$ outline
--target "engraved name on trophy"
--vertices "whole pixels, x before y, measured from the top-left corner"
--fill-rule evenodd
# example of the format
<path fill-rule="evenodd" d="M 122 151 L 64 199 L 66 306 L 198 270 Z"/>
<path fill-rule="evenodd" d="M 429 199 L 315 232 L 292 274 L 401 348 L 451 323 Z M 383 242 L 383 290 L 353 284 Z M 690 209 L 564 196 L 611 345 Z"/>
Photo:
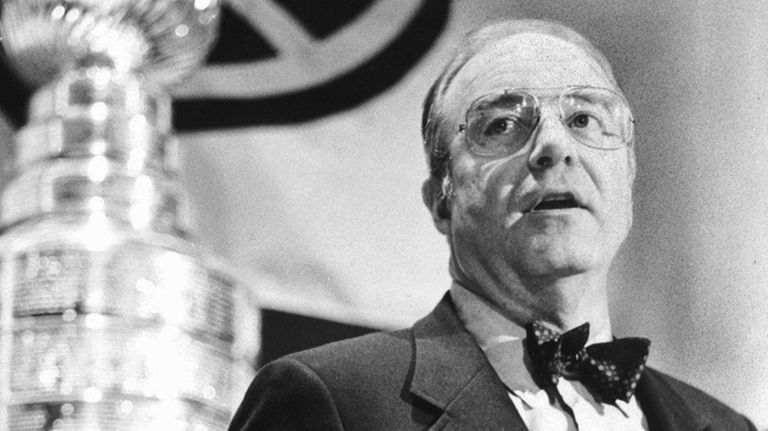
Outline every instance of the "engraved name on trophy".
<path fill-rule="evenodd" d="M 249 362 L 256 354 L 258 317 L 243 287 L 233 279 L 227 267 L 189 240 L 185 203 L 178 183 L 168 95 L 162 90 L 201 63 L 213 39 L 217 23 L 218 0 L 4 0 L 0 28 L 6 53 L 22 77 L 37 88 L 30 105 L 30 122 L 16 135 L 14 172 L 3 190 L 0 203 L 0 421 L 0 430 L 27 431 L 36 430 L 223 430 L 252 375 Z"/>

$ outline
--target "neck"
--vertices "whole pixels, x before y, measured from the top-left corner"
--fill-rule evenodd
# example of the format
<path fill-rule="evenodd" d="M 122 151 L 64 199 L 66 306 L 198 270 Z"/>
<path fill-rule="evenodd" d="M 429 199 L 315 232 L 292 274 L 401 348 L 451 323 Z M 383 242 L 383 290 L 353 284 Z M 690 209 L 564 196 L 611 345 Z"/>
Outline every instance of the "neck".
<path fill-rule="evenodd" d="M 526 323 L 535 320 L 543 321 L 561 332 L 569 330 L 586 322 L 590 322 L 590 343 L 610 341 L 612 337 L 612 332 L 609 315 L 607 293 L 607 274 L 602 272 L 596 273 L 590 272 L 543 280 L 530 280 L 522 281 L 516 290 L 524 292 L 522 296 L 527 303 L 528 312 L 523 314 L 527 319 Z M 510 307 L 509 312 L 520 313 L 519 307 Z"/>
<path fill-rule="evenodd" d="M 454 280 L 478 295 L 512 321 L 523 327 L 535 320 L 539 320 L 561 332 L 565 332 L 586 322 L 590 322 L 590 337 L 588 343 L 603 342 L 612 340 L 612 333 L 608 308 L 607 291 L 607 270 L 589 272 L 557 277 L 542 277 L 522 279 L 516 275 L 499 280 L 488 277 L 477 280 L 472 280 L 452 270 Z"/>

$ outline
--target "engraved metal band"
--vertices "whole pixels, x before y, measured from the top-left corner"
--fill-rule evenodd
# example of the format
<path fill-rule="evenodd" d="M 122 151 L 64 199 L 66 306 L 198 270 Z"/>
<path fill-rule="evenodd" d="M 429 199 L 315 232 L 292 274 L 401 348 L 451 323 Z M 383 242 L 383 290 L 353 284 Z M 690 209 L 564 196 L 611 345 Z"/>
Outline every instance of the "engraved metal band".
<path fill-rule="evenodd" d="M 187 399 L 217 408 L 227 408 L 231 400 L 231 362 L 227 343 L 203 341 L 176 327 L 139 320 L 93 313 L 72 317 L 66 314 L 58 316 L 38 316 L 33 319 L 18 319 L 13 333 L 11 366 L 14 371 L 10 382 L 14 397 L 13 404 L 28 404 L 61 397 L 97 402 L 117 394 L 160 399 Z"/>
<path fill-rule="evenodd" d="M 188 231 L 190 223 L 188 204 L 177 183 L 146 169 L 137 172 L 122 164 L 105 157 L 87 158 L 59 158 L 48 163 L 34 165 L 8 182 L 3 193 L 0 211 L 0 224 L 7 226 L 44 214 L 62 212 L 103 212 L 129 223 L 136 229 L 152 228 L 158 231 Z"/>
<path fill-rule="evenodd" d="M 219 340 L 233 341 L 233 286 L 225 277 L 207 269 L 191 256 L 151 244 L 133 242 L 102 250 L 89 250 L 62 244 L 43 244 L 34 249 L 18 253 L 5 266 L 14 272 L 12 313 L 17 318 L 28 316 L 100 313 L 140 318 L 174 325 L 196 334 L 203 334 Z"/>

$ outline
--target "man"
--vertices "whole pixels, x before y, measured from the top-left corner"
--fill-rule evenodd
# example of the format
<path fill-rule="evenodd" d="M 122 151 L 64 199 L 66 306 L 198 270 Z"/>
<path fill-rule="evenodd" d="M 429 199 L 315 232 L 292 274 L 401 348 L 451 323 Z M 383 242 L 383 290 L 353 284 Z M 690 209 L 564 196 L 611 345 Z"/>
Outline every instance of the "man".
<path fill-rule="evenodd" d="M 608 268 L 631 226 L 635 162 L 632 114 L 605 58 L 583 37 L 560 24 L 529 20 L 494 23 L 469 35 L 433 86 L 425 102 L 423 131 L 431 172 L 421 191 L 438 230 L 446 236 L 451 249 L 452 288 L 432 313 L 407 330 L 370 335 L 291 355 L 264 367 L 256 377 L 232 423 L 231 430 L 381 430 L 436 429 L 489 430 L 755 430 L 747 419 L 705 394 L 662 373 L 644 367 L 649 342 L 641 338 L 613 341 L 606 290 Z"/>

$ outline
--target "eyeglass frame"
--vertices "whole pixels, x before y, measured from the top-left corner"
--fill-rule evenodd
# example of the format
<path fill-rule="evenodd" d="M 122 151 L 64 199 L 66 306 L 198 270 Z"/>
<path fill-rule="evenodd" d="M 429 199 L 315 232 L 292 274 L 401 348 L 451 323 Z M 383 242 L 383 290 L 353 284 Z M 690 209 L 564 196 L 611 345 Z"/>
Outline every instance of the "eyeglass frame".
<path fill-rule="evenodd" d="M 628 137 L 622 146 L 611 148 L 600 147 L 587 144 L 577 137 L 572 135 L 577 142 L 589 148 L 606 151 L 614 151 L 632 147 L 634 143 L 634 125 L 635 121 L 632 112 L 631 107 L 623 94 L 616 90 L 604 87 L 581 85 L 572 85 L 574 86 L 554 87 L 544 87 L 540 88 L 528 87 L 513 88 L 484 94 L 475 99 L 469 106 L 465 114 L 465 122 L 459 124 L 457 133 L 464 133 L 466 144 L 471 152 L 478 155 L 486 157 L 505 157 L 518 154 L 529 145 L 529 142 L 534 133 L 541 123 L 541 104 L 535 92 L 559 91 L 557 102 L 560 123 L 564 122 L 564 113 L 562 107 L 562 98 L 570 92 L 583 89 L 595 89 L 608 92 L 617 98 L 623 104 L 627 111 L 629 117 L 628 122 L 629 130 L 627 134 Z M 503 152 L 496 154 L 483 154 L 475 150 L 473 145 L 469 142 L 469 138 L 466 132 L 469 122 L 469 115 L 480 101 L 492 95 L 500 95 L 510 93 L 521 93 L 529 95 L 533 98 L 536 111 L 535 123 L 530 127 L 530 134 L 526 138 L 523 145 L 516 151 L 506 154 Z"/>

